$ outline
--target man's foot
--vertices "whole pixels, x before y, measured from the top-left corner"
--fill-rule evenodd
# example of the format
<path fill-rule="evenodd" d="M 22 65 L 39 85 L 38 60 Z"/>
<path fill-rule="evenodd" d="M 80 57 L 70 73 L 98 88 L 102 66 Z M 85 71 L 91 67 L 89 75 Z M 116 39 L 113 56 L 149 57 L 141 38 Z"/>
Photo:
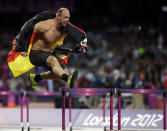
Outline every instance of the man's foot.
<path fill-rule="evenodd" d="M 69 75 L 67 83 L 70 88 L 74 88 L 75 82 L 78 76 L 78 71 L 75 71 L 71 74 L 73 75 Z"/>
<path fill-rule="evenodd" d="M 35 78 L 35 74 L 30 74 L 29 77 L 30 82 L 30 86 L 31 90 L 35 91 L 37 86 L 37 83 L 34 78 Z"/>

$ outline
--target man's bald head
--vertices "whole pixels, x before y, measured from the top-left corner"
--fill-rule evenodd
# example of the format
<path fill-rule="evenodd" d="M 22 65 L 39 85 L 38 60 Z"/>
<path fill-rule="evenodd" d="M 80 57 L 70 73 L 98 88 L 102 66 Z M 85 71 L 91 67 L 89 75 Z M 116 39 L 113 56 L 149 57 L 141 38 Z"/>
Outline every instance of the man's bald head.
<path fill-rule="evenodd" d="M 56 17 L 61 16 L 62 16 L 63 12 L 67 12 L 68 14 L 69 10 L 66 8 L 61 8 L 59 9 L 58 9 L 56 13 Z"/>

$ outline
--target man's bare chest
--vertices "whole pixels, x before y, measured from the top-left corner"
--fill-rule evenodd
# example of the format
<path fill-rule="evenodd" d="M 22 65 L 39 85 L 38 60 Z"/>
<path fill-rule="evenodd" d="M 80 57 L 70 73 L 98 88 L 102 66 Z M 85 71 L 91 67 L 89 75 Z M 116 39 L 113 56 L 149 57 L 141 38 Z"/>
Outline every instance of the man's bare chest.
<path fill-rule="evenodd" d="M 57 41 L 63 36 L 63 32 L 58 31 L 54 29 L 52 29 L 48 30 L 48 31 L 44 33 L 44 37 L 45 41 L 51 44 L 56 42 Z"/>

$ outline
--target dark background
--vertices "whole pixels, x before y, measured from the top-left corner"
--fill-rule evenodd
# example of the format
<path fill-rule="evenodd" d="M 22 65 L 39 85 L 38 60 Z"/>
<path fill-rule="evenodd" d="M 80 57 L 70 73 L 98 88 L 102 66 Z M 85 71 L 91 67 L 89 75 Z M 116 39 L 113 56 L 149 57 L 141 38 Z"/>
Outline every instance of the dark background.
<path fill-rule="evenodd" d="M 166 13 L 163 12 L 161 8 L 167 3 L 165 0 L 104 0 L 102 1 L 90 0 L 38 0 L 0 0 L 0 27 L 3 28 L 14 28 L 18 29 L 24 22 L 33 16 L 41 11 L 46 10 L 50 10 L 55 11 L 59 8 L 62 7 L 66 7 L 70 9 L 71 13 L 71 20 L 74 22 L 78 21 L 78 24 L 90 29 L 95 28 L 104 28 L 106 24 L 114 25 L 115 24 L 121 26 L 132 24 L 142 24 L 148 26 L 164 26 L 164 21 Z"/>

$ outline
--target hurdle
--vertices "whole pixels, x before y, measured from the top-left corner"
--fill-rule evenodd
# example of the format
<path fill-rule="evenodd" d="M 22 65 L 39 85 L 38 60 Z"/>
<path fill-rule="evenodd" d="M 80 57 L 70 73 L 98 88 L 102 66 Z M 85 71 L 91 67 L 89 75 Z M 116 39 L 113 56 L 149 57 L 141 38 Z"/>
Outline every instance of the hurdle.
<path fill-rule="evenodd" d="M 148 94 L 163 94 L 163 117 L 164 115 L 163 120 L 163 130 L 166 130 L 166 90 L 156 89 L 117 89 L 118 91 L 117 90 L 118 96 L 118 130 L 120 131 L 121 129 L 121 93 L 133 93 Z"/>
<path fill-rule="evenodd" d="M 24 127 L 23 114 L 23 104 L 24 106 L 23 101 L 24 97 L 26 94 L 26 92 L 21 92 L 15 91 L 11 92 L 13 91 L 0 91 L 0 96 L 4 96 L 15 95 L 19 95 L 20 97 L 20 125 L 21 131 L 24 131 Z M 27 104 L 29 99 L 27 99 L 26 104 Z M 29 108 L 27 105 L 27 110 L 28 112 L 28 108 Z M 29 119 L 30 118 L 27 118 L 27 122 Z M 31 129 L 27 130 L 29 131 Z"/>
<path fill-rule="evenodd" d="M 103 127 L 104 131 L 108 130 L 106 129 L 105 112 L 105 106 L 106 100 L 105 102 L 105 97 L 107 93 L 110 93 L 110 131 L 113 130 L 113 94 L 118 94 L 118 130 L 121 130 L 121 94 L 124 93 L 132 93 L 151 94 L 162 94 L 163 96 L 163 130 L 166 130 L 166 90 L 154 89 L 128 89 L 104 88 L 75 88 L 69 89 L 71 88 L 66 88 L 62 87 L 61 89 L 60 87 L 60 92 L 16 92 L 4 91 L 0 91 L 0 96 L 15 95 L 19 95 L 20 97 L 20 112 L 21 116 L 20 119 L 20 123 L 21 131 L 24 131 L 23 112 L 23 108 L 24 102 L 23 98 L 27 97 L 26 98 L 25 100 L 26 104 L 26 118 L 27 116 L 26 122 L 27 130 L 30 131 L 29 114 L 29 98 L 31 95 L 40 96 L 62 96 L 62 130 L 65 131 L 65 98 L 68 93 L 69 95 L 69 127 L 70 131 L 74 130 L 72 128 L 72 101 L 71 97 L 74 95 L 75 96 L 102 96 L 103 100 Z"/>
<path fill-rule="evenodd" d="M 24 127 L 23 116 L 23 104 L 24 92 L 21 92 L 20 95 L 20 113 L 21 113 L 20 115 L 21 119 L 20 117 L 21 121 L 20 119 L 21 127 L 21 131 L 24 131 Z"/>
<path fill-rule="evenodd" d="M 105 99 L 106 93 L 110 93 L 110 119 L 111 117 L 110 122 L 110 130 L 113 130 L 113 93 L 111 93 L 115 90 L 114 89 L 104 88 L 60 88 L 60 90 L 62 93 L 62 131 L 65 131 L 66 130 L 65 123 L 65 97 L 68 92 L 69 100 L 69 127 L 70 131 L 72 131 L 72 121 L 71 114 L 72 110 L 71 112 L 72 105 L 72 101 L 71 97 L 72 95 L 77 96 L 102 96 L 103 98 L 103 127 L 104 131 L 108 130 L 106 129 L 105 114 Z"/>
<path fill-rule="evenodd" d="M 27 131 L 30 131 L 30 127 L 29 116 L 30 112 L 29 114 L 29 107 L 30 109 L 29 104 L 29 100 L 30 96 L 61 96 L 61 93 L 59 92 L 37 92 L 27 91 L 29 92 L 25 92 L 24 95 L 25 97 L 26 95 L 26 119 L 27 117 L 26 121 L 27 127 Z M 21 115 L 22 113 L 21 117 L 22 122 L 23 120 L 23 102 L 21 102 Z M 22 131 L 24 131 L 24 125 L 22 128 Z"/>
<path fill-rule="evenodd" d="M 24 131 L 23 116 L 23 111 L 21 106 L 24 106 L 23 105 L 23 99 L 24 93 L 23 92 L 11 91 L 0 91 L 0 96 L 4 96 L 15 95 L 19 95 L 20 97 L 20 107 L 21 107 L 20 110 L 21 108 L 20 113 L 21 111 L 20 120 L 20 125 L 21 131 Z"/>

